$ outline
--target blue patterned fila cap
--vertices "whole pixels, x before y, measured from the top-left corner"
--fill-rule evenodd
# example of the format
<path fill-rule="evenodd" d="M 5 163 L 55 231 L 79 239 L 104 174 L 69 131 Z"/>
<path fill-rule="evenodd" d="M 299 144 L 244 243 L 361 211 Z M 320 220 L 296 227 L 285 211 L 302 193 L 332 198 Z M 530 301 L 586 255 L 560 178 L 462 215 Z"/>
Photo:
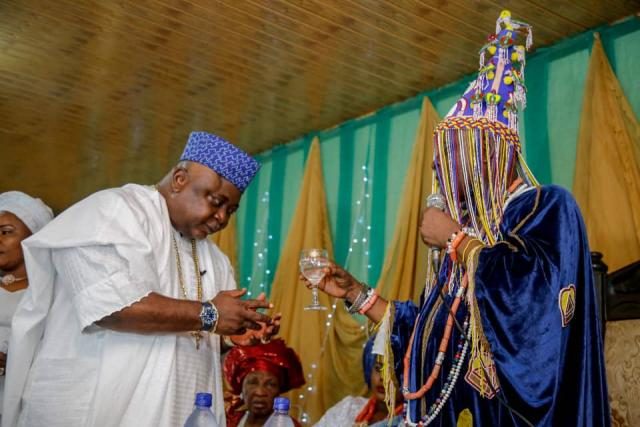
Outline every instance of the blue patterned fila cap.
<path fill-rule="evenodd" d="M 190 134 L 184 150 L 179 161 L 192 161 L 205 165 L 233 184 L 243 193 L 260 168 L 260 164 L 253 158 L 245 152 L 224 139 L 220 137 L 210 133 L 199 131 L 195 131 Z"/>

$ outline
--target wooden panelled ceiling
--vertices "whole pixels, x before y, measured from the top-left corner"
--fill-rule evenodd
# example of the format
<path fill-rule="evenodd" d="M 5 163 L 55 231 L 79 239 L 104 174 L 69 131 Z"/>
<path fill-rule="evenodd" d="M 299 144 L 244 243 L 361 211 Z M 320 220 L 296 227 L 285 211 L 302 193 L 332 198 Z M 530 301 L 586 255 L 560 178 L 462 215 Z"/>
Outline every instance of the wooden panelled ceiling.
<path fill-rule="evenodd" d="M 313 130 L 323 129 L 424 91 L 456 80 L 477 69 L 477 53 L 503 7 L 511 10 L 514 18 L 533 24 L 535 46 L 545 46 L 570 35 L 636 13 L 640 2 L 631 0 L 437 0 L 431 1 L 397 0 L 130 0 L 0 0 L 0 171 L 0 190 L 21 189 L 42 197 L 58 209 L 99 188 L 118 185 L 128 181 L 153 182 L 174 163 L 190 130 L 209 130 L 226 137 L 254 154 Z"/>

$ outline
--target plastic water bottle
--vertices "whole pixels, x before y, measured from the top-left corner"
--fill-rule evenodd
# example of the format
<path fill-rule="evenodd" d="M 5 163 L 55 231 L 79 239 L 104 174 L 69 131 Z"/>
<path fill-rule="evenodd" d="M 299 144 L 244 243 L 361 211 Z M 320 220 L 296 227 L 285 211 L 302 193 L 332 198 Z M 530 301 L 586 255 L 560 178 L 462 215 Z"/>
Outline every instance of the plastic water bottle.
<path fill-rule="evenodd" d="M 193 411 L 186 421 L 184 427 L 219 427 L 215 416 L 211 410 L 212 402 L 212 393 L 196 393 L 195 406 Z"/>
<path fill-rule="evenodd" d="M 279 397 L 274 398 L 274 411 L 265 424 L 264 427 L 294 427 L 293 421 L 288 414 L 290 406 L 289 398 Z"/>

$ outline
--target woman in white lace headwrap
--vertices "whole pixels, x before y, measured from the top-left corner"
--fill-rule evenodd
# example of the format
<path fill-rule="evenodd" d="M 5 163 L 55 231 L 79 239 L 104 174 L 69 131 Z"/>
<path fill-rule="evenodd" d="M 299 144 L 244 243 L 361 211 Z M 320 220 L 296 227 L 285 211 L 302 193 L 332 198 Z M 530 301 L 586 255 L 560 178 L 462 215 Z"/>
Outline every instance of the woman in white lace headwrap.
<path fill-rule="evenodd" d="M 4 390 L 4 380 L 11 321 L 14 312 L 28 285 L 28 281 L 21 243 L 26 238 L 37 232 L 53 218 L 52 210 L 40 200 L 18 191 L 11 191 L 0 194 L 0 333 L 0 411 L 1 413 Z"/>

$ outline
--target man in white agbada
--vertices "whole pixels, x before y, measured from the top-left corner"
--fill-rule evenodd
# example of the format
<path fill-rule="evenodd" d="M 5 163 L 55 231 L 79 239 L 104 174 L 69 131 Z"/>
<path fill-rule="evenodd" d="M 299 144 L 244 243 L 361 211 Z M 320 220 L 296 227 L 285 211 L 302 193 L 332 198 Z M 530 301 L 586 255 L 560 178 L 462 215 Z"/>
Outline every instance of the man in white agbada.
<path fill-rule="evenodd" d="M 16 312 L 12 326 L 2 426 L 182 426 L 191 411 L 196 392 L 213 392 L 213 410 L 221 426 L 225 426 L 220 366 L 221 335 L 234 335 L 235 344 L 249 344 L 277 333 L 279 320 L 255 311 L 270 306 L 263 298 L 245 301 L 240 298 L 244 292 L 237 290 L 228 258 L 205 237 L 224 228 L 237 208 L 242 193 L 260 167 L 255 160 L 221 138 L 202 132 L 193 132 L 178 165 L 155 187 L 131 184 L 99 192 L 74 205 L 23 244 L 30 285 Z"/>

